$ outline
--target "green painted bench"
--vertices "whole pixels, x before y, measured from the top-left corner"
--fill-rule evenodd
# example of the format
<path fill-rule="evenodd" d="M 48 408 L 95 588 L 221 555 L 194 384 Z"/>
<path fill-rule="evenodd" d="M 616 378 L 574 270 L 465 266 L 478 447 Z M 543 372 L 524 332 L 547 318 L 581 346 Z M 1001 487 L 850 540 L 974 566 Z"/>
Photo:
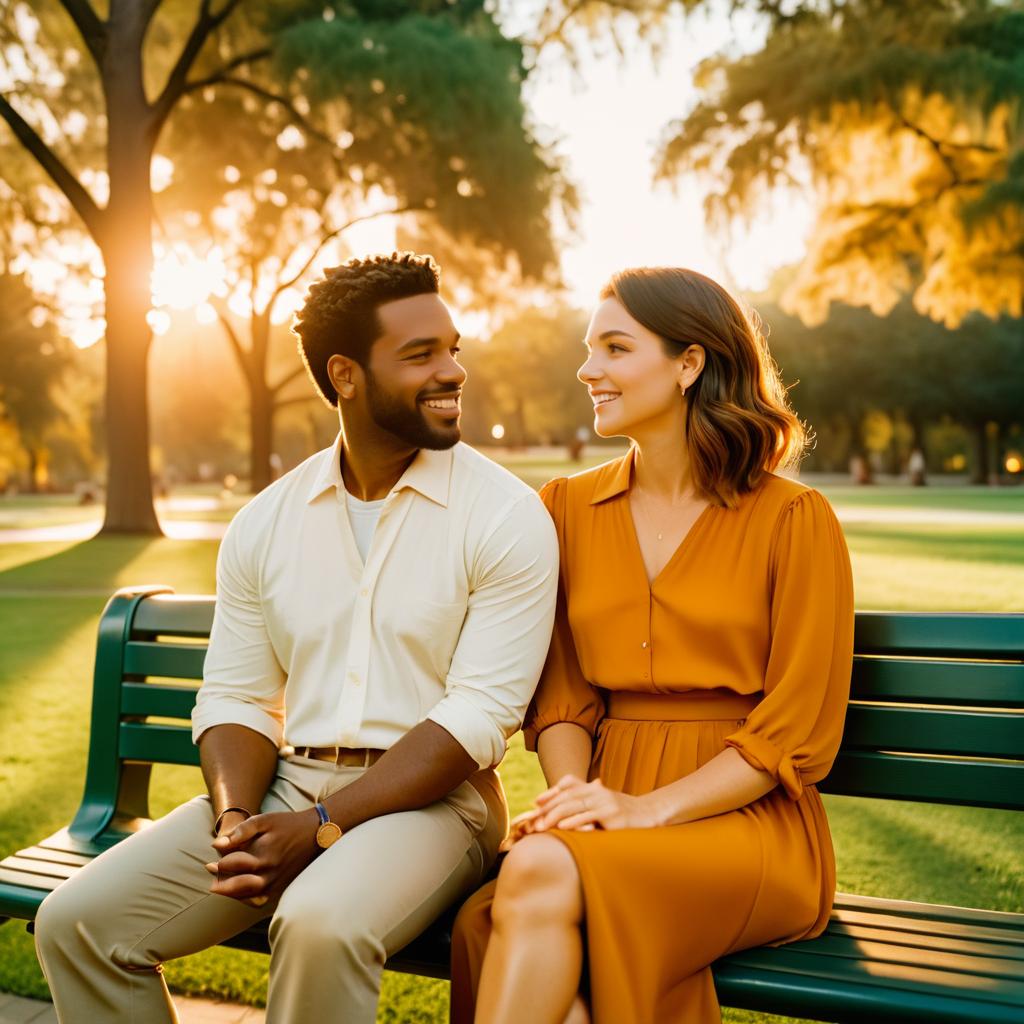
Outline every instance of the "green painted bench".
<path fill-rule="evenodd" d="M 858 613 L 851 703 L 841 752 L 821 791 L 836 794 L 1024 810 L 1024 615 L 970 614 Z M 826 932 L 816 940 L 737 953 L 714 964 L 715 982 L 724 1005 L 826 1021 L 860 1024 L 866 1020 L 997 1024 L 1024 1023 L 1024 915 L 839 894 Z M 109 601 L 99 628 L 88 766 L 83 802 L 69 827 L 0 861 L 0 918 L 32 919 L 45 894 L 102 851 L 147 823 L 151 764 L 198 764 L 188 725 L 213 614 L 213 597 L 177 596 L 162 587 L 122 589 Z M 390 969 L 437 977 L 447 976 L 451 912 L 389 962 Z M 265 924 L 237 936 L 228 944 L 260 952 L 268 949 Z"/>

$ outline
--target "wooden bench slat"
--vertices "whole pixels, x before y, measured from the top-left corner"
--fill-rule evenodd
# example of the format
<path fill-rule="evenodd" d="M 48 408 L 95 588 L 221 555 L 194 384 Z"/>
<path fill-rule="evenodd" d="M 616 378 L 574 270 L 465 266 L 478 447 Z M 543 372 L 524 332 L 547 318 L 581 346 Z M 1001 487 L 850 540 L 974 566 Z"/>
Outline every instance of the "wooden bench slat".
<path fill-rule="evenodd" d="M 196 699 L 197 688 L 193 687 L 175 686 L 163 684 L 127 682 L 121 688 L 121 713 L 125 715 L 153 716 L 189 719 Z"/>
<path fill-rule="evenodd" d="M 911 921 L 919 920 L 931 923 L 937 921 L 1019 931 L 1024 939 L 1024 914 L 1011 912 L 926 903 L 842 892 L 836 892 L 834 906 L 838 912 L 881 913 Z"/>
<path fill-rule="evenodd" d="M 875 706 L 852 703 L 848 707 L 842 743 L 844 750 L 884 750 L 1013 759 L 1024 759 L 1024 713 L 1013 712 L 952 710 Z"/>
<path fill-rule="evenodd" d="M 819 971 L 811 958 L 801 964 L 787 966 L 757 955 L 758 951 L 739 953 L 711 965 L 720 999 L 725 1005 L 798 1017 L 830 1020 L 834 1024 L 861 1024 L 874 1018 L 885 1024 L 896 1021 L 913 1021 L 922 1024 L 1020 1024 L 1019 1002 L 1013 994 L 993 993 L 957 986 L 958 977 L 936 972 L 901 970 L 901 977 L 881 977 L 869 961 L 858 965 L 860 969 Z"/>
<path fill-rule="evenodd" d="M 119 730 L 119 756 L 126 760 L 148 763 L 166 763 L 199 766 L 198 750 L 192 742 L 190 728 L 183 726 L 161 725 L 134 723 L 121 723 Z"/>
<path fill-rule="evenodd" d="M 200 595 L 182 596 L 170 594 L 160 594 L 149 597 L 138 605 L 131 625 L 133 637 L 143 634 L 202 638 L 208 637 L 212 625 L 214 609 L 214 597 L 210 595 Z"/>
<path fill-rule="evenodd" d="M 948 940 L 941 944 L 913 944 L 893 942 L 883 937 L 873 937 L 867 934 L 856 937 L 835 932 L 827 931 L 814 942 L 814 952 L 823 956 L 833 956 L 853 959 L 870 958 L 872 961 L 913 966 L 937 967 L 945 970 L 1011 980 L 1024 981 L 1021 959 L 998 955 L 986 943 L 966 944 Z"/>
<path fill-rule="evenodd" d="M 830 924 L 822 938 L 847 942 L 866 942 L 885 943 L 895 948 L 938 950 L 970 956 L 999 957 L 1012 961 L 1019 961 L 1016 972 L 1021 975 L 1021 965 L 1024 961 L 1024 945 L 1010 942 L 989 941 L 980 936 L 943 935 L 930 931 L 912 931 L 890 927 L 883 922 L 857 924 L 844 922 Z"/>
<path fill-rule="evenodd" d="M 990 659 L 1020 661 L 1024 645 L 1024 614 L 976 613 L 910 613 L 858 612 L 855 621 L 855 650 L 860 654 L 889 655 L 935 655 L 942 658 Z"/>
<path fill-rule="evenodd" d="M 32 859 L 13 855 L 0 862 L 5 870 L 22 872 L 28 874 L 61 879 L 70 878 L 81 866 L 56 863 L 57 862 Z"/>
<path fill-rule="evenodd" d="M 821 792 L 837 794 L 1010 809 L 1024 809 L 1024 764 L 1001 764 L 970 760 L 958 761 L 949 759 L 886 753 L 847 751 L 841 750 L 827 778 L 818 784 Z"/>
<path fill-rule="evenodd" d="M 184 679 L 201 679 L 206 652 L 206 647 L 202 645 L 177 644 L 169 642 L 144 641 L 134 640 L 125 644 L 123 668 L 125 676 L 155 676 Z"/>
<path fill-rule="evenodd" d="M 1024 664 L 968 662 L 855 657 L 852 670 L 851 695 L 852 699 L 890 702 L 927 703 L 981 707 L 1024 707 Z"/>
<path fill-rule="evenodd" d="M 0 885 L 20 886 L 43 891 L 50 891 L 64 881 L 63 877 L 45 875 L 6 868 L 0 864 Z"/>
<path fill-rule="evenodd" d="M 76 853 L 55 850 L 40 846 L 33 846 L 17 851 L 16 856 L 43 861 L 49 861 L 54 863 L 83 866 L 91 861 L 94 857 Z"/>
<path fill-rule="evenodd" d="M 813 950 L 813 941 L 772 948 L 770 957 L 765 955 L 764 948 L 733 954 L 727 960 L 738 965 L 754 966 L 774 972 L 795 974 L 817 979 L 849 980 L 856 976 L 861 984 L 882 984 L 889 987 L 930 992 L 941 991 L 954 991 L 980 1002 L 1013 1005 L 1024 1001 L 1024 981 L 985 974 L 972 970 L 962 971 L 949 964 L 943 965 L 945 957 L 937 956 L 932 966 L 908 964 L 861 955 L 839 957 Z M 978 985 L 978 977 L 987 978 L 986 984 Z"/>
<path fill-rule="evenodd" d="M 948 937 L 961 938 L 1001 945 L 1011 950 L 1024 949 L 1021 936 L 1011 929 L 956 923 L 938 919 L 897 917 L 872 913 L 859 913 L 854 911 L 834 909 L 829 928 L 883 928 L 893 936 L 894 941 L 900 941 L 901 936 L 909 938 L 921 936 L 922 941 L 942 941 Z"/>

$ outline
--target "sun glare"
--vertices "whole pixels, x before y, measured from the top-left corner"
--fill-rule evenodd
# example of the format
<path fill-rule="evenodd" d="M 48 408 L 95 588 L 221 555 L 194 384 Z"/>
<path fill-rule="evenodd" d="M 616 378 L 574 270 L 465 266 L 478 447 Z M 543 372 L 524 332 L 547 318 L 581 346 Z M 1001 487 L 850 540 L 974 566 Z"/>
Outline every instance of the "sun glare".
<path fill-rule="evenodd" d="M 167 307 L 178 310 L 192 309 L 206 303 L 211 294 L 223 293 L 225 289 L 225 271 L 222 252 L 215 246 L 201 259 L 187 247 L 178 245 L 168 249 L 157 248 L 152 280 L 152 296 L 154 306 L 159 309 Z"/>

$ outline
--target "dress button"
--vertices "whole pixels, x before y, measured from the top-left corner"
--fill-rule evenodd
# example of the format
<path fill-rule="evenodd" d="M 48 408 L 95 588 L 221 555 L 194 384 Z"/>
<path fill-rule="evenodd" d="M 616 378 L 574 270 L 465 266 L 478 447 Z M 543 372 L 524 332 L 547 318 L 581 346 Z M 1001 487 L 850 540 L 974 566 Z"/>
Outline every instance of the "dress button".
<path fill-rule="evenodd" d="M 647 641 L 643 641 L 641 645 L 643 649 L 645 649 L 649 646 Z"/>

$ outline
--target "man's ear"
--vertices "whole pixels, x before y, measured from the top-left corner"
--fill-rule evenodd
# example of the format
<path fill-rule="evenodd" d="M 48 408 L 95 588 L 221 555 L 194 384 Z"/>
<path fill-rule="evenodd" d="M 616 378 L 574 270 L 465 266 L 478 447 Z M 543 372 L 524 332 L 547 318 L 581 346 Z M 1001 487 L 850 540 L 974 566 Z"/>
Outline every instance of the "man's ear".
<path fill-rule="evenodd" d="M 333 386 L 340 400 L 349 400 L 354 397 L 356 390 L 355 381 L 357 364 L 347 357 L 339 354 L 334 354 L 329 359 L 327 365 L 327 372 Z"/>

